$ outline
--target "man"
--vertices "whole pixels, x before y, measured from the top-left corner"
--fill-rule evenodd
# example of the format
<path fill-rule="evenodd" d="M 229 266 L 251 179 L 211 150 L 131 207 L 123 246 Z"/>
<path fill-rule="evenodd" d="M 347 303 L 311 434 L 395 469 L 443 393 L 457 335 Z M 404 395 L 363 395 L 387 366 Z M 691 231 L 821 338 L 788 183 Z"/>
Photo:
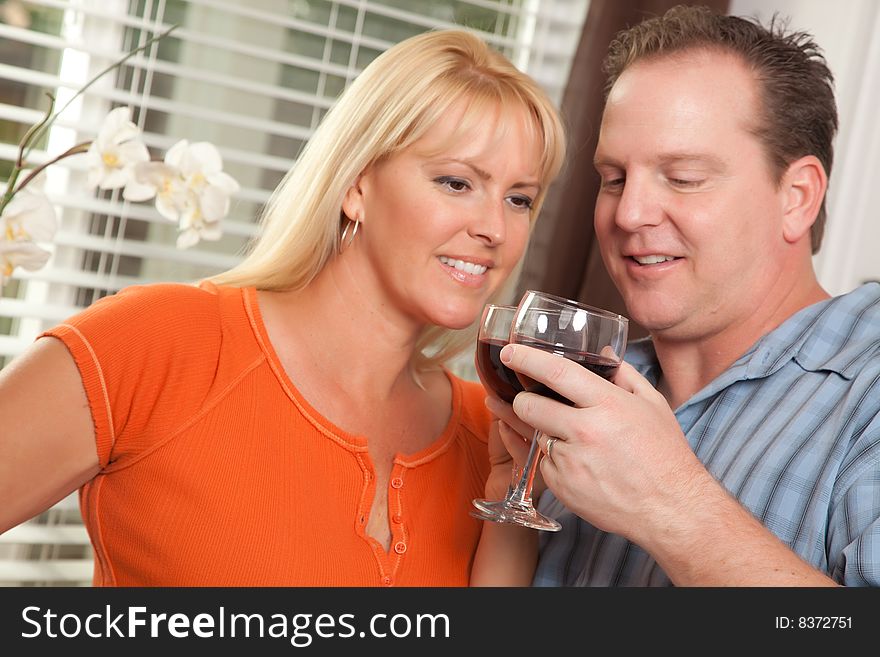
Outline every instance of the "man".
<path fill-rule="evenodd" d="M 561 533 L 543 533 L 535 585 L 708 586 L 880 585 L 880 286 L 871 283 L 832 299 L 816 280 L 811 257 L 820 245 L 825 217 L 824 201 L 837 121 L 830 72 L 811 37 L 694 7 L 678 7 L 620 34 L 606 61 L 610 81 L 595 160 L 602 182 L 593 218 L 604 261 L 634 320 L 647 329 L 651 338 L 631 344 L 613 385 L 557 356 L 515 344 L 501 352 L 508 366 L 546 383 L 575 403 L 570 407 L 536 395 L 520 394 L 512 407 L 519 419 L 545 432 L 541 470 L 548 487 L 539 509 L 564 524 Z M 501 418 L 504 440 L 515 451 L 512 408 L 492 399 L 488 405 Z"/>

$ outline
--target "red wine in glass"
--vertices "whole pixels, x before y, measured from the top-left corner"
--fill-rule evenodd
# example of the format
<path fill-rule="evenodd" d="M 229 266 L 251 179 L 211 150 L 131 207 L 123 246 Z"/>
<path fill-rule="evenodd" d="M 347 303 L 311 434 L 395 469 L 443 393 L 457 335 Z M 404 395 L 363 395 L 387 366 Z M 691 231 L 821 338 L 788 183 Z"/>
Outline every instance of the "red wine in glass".
<path fill-rule="evenodd" d="M 522 337 L 518 337 L 517 342 L 524 345 L 540 348 L 569 359 L 607 380 L 612 380 L 619 367 L 619 361 L 592 353 L 577 350 L 558 345 L 552 347 L 538 340 Z M 521 389 L 547 397 L 568 405 L 574 405 L 572 402 L 547 386 L 522 374 L 516 374 L 518 381 L 521 385 Z"/>
<path fill-rule="evenodd" d="M 507 339 L 491 338 L 480 338 L 477 343 L 476 356 L 476 365 L 483 385 L 491 389 L 494 394 L 507 403 L 513 403 L 516 394 L 524 390 L 523 386 L 515 372 L 506 367 L 500 360 L 500 351 L 507 343 Z"/>
<path fill-rule="evenodd" d="M 522 385 L 514 372 L 501 362 L 499 354 L 508 341 L 512 323 L 517 307 L 494 304 L 486 304 L 480 322 L 475 352 L 475 364 L 477 372 L 485 389 L 507 403 L 512 403 L 517 393 L 523 391 Z M 512 493 L 521 478 L 522 468 L 514 462 L 512 469 L 508 494 Z M 488 516 L 474 509 L 470 515 L 482 520 L 494 520 L 497 518 Z"/>

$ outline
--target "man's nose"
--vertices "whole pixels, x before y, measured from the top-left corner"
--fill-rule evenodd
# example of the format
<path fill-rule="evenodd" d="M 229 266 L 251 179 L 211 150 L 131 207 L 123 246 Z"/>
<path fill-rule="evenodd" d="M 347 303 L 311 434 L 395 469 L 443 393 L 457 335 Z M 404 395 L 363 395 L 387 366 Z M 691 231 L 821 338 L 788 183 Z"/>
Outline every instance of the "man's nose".
<path fill-rule="evenodd" d="M 657 225 L 663 220 L 663 211 L 659 191 L 655 183 L 646 175 L 627 175 L 615 214 L 615 221 L 618 226 L 627 231 L 632 232 L 643 226 Z"/>

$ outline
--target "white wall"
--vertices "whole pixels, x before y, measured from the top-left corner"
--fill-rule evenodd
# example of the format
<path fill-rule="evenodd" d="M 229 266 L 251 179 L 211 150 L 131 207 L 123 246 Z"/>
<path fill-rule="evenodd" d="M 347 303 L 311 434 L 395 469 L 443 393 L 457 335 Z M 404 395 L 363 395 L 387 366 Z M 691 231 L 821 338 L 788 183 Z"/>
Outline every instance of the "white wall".
<path fill-rule="evenodd" d="M 774 12 L 790 18 L 790 28 L 811 32 L 823 50 L 836 81 L 840 129 L 835 145 L 835 157 L 828 199 L 829 217 L 822 249 L 815 259 L 816 270 L 823 285 L 832 294 L 844 293 L 864 280 L 880 280 L 880 258 L 875 254 L 880 245 L 880 144 L 880 50 L 880 2 L 871 0 L 731 0 L 730 14 L 759 17 L 765 25 Z"/>

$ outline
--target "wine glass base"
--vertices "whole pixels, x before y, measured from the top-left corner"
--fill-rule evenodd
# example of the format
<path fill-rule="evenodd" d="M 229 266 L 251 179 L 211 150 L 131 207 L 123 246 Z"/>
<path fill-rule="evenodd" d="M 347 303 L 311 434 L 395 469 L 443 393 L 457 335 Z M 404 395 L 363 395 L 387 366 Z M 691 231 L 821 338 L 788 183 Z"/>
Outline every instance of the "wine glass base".
<path fill-rule="evenodd" d="M 472 516 L 479 519 L 502 523 L 517 524 L 537 530 L 550 531 L 559 531 L 563 528 L 557 521 L 538 512 L 534 507 L 519 506 L 506 501 L 492 501 L 484 499 L 474 499 L 472 502 L 477 511 L 471 512 Z"/>

